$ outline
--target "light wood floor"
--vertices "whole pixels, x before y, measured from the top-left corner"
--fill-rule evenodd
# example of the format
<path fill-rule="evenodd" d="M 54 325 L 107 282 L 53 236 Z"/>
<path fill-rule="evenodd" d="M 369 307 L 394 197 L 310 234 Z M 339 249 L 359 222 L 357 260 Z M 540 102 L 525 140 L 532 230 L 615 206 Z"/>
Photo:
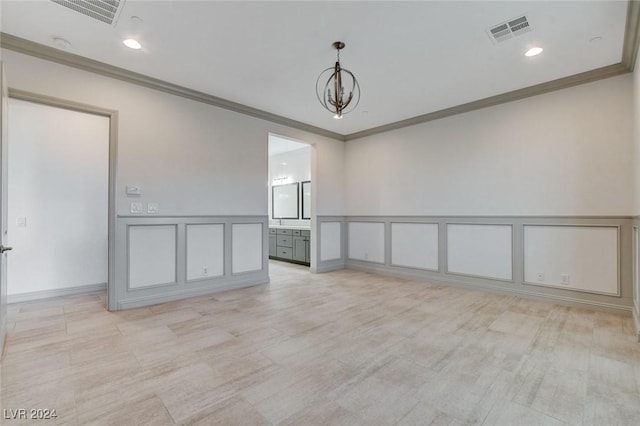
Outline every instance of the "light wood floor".
<path fill-rule="evenodd" d="M 126 424 L 317 425 L 426 425 L 430 424 L 541 425 L 640 425 L 640 345 L 634 341 L 631 318 L 520 299 L 347 271 L 313 275 L 306 268 L 271 261 L 272 284 L 117 313 L 105 312 L 105 293 L 10 305 L 8 338 L 1 373 L 1 408 L 56 408 L 60 424 Z M 2 424 L 19 424 L 5 419 Z"/>

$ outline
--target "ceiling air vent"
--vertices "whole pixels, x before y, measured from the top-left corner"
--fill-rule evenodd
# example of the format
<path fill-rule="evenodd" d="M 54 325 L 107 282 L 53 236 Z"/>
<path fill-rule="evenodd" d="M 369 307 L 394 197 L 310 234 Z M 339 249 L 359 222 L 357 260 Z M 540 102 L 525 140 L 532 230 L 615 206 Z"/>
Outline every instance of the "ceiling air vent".
<path fill-rule="evenodd" d="M 111 25 L 115 25 L 120 10 L 121 10 L 125 0 L 51 0 L 52 2 L 68 8 L 89 17 Z"/>
<path fill-rule="evenodd" d="M 529 31 L 532 29 L 525 15 L 494 26 L 486 31 L 494 44 L 502 42 Z"/>

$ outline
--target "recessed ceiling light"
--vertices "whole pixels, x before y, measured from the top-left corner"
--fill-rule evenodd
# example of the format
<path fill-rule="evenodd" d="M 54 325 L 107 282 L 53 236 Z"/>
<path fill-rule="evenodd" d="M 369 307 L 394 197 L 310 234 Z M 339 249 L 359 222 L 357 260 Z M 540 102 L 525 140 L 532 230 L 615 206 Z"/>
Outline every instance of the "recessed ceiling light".
<path fill-rule="evenodd" d="M 288 163 L 285 162 L 281 163 L 283 166 L 286 166 L 287 164 Z"/>
<path fill-rule="evenodd" d="M 123 41 L 124 45 L 132 49 L 141 49 L 141 44 L 137 41 L 133 39 L 127 39 Z"/>
<path fill-rule="evenodd" d="M 525 54 L 525 56 L 530 57 L 538 55 L 543 52 L 543 48 L 539 47 L 532 47 L 534 48 L 530 48 Z"/>

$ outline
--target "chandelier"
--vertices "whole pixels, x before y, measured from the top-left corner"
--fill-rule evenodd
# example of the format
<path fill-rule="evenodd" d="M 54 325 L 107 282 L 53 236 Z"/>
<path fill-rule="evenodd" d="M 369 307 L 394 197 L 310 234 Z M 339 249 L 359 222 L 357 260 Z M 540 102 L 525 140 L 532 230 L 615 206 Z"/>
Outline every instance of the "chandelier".
<path fill-rule="evenodd" d="M 337 50 L 337 59 L 335 65 L 322 71 L 317 80 L 316 85 L 316 92 L 318 99 L 325 109 L 334 114 L 334 118 L 341 119 L 343 115 L 355 109 L 359 103 L 360 97 L 360 87 L 353 73 L 347 69 L 341 67 L 340 62 L 340 50 L 345 47 L 345 43 L 339 41 L 335 41 L 332 46 Z M 350 88 L 345 92 L 345 83 Z"/>

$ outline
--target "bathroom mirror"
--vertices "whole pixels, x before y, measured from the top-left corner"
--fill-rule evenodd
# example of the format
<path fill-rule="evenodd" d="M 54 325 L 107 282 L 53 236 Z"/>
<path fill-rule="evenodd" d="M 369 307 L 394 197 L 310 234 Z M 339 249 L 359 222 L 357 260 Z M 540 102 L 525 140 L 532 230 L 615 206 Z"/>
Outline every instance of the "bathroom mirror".
<path fill-rule="evenodd" d="M 295 183 L 273 186 L 272 189 L 272 219 L 299 219 L 299 200 L 298 196 L 299 192 L 299 183 Z"/>

